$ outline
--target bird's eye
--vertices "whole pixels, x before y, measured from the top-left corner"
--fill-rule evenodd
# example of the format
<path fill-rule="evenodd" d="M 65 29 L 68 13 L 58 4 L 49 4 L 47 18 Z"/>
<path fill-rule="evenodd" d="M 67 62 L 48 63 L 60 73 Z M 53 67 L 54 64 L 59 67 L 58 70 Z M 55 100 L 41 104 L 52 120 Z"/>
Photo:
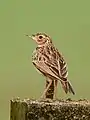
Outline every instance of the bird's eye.
<path fill-rule="evenodd" d="M 40 39 L 42 39 L 44 37 L 40 35 L 39 38 Z"/>

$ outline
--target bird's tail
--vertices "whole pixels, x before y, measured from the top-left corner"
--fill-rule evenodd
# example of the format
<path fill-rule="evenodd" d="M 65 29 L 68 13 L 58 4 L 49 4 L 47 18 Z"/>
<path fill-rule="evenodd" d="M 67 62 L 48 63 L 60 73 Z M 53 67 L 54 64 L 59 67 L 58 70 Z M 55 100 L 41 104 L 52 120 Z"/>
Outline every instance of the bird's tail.
<path fill-rule="evenodd" d="M 62 85 L 63 88 L 66 94 L 69 92 L 73 94 L 74 96 L 75 93 L 73 88 L 70 82 L 68 81 L 61 81 Z"/>

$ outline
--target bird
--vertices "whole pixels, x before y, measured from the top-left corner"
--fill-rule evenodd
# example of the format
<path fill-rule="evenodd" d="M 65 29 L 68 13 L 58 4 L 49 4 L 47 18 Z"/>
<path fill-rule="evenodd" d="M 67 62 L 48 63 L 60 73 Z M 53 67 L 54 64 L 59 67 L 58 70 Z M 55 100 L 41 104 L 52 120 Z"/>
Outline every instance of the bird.
<path fill-rule="evenodd" d="M 27 36 L 33 40 L 37 45 L 37 46 L 32 55 L 32 62 L 35 67 L 46 77 L 46 82 L 47 80 L 48 84 L 45 89 L 42 95 L 42 98 L 46 98 L 45 97 L 47 93 L 50 88 L 51 85 L 52 87 L 52 82 L 54 82 L 54 97 L 56 97 L 57 85 L 60 80 L 60 84 L 61 83 L 63 89 L 67 95 L 68 92 L 73 94 L 74 96 L 75 92 L 69 80 L 68 79 L 68 73 L 67 64 L 63 56 L 54 45 L 51 37 L 47 34 L 43 32 L 38 32 L 34 34 L 33 34 L 30 36 L 26 34 L 26 36 Z"/>

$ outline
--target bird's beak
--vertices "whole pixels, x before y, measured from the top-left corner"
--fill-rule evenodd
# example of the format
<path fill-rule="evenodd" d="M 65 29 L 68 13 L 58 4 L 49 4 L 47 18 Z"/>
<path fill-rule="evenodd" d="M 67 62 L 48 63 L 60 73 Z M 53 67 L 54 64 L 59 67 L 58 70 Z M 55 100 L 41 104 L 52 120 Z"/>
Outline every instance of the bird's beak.
<path fill-rule="evenodd" d="M 24 35 L 31 38 L 33 37 L 31 36 L 30 36 L 27 34 Z"/>
<path fill-rule="evenodd" d="M 31 34 L 33 35 L 30 36 L 26 34 L 24 35 L 27 36 L 32 39 L 35 40 L 35 35 Z"/>

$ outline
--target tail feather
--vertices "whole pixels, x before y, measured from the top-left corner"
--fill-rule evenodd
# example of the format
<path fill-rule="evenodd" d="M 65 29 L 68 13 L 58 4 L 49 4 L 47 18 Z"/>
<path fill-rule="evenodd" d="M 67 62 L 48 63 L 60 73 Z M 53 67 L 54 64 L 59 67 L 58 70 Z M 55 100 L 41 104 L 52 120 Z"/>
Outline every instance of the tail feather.
<path fill-rule="evenodd" d="M 69 92 L 73 94 L 74 96 L 75 93 L 73 88 L 70 82 L 68 81 L 61 81 L 62 85 L 63 88 L 66 94 Z"/>
<path fill-rule="evenodd" d="M 75 94 L 74 90 L 70 82 L 68 82 L 68 88 L 70 89 L 68 89 L 70 93 L 72 93 L 74 96 Z"/>

